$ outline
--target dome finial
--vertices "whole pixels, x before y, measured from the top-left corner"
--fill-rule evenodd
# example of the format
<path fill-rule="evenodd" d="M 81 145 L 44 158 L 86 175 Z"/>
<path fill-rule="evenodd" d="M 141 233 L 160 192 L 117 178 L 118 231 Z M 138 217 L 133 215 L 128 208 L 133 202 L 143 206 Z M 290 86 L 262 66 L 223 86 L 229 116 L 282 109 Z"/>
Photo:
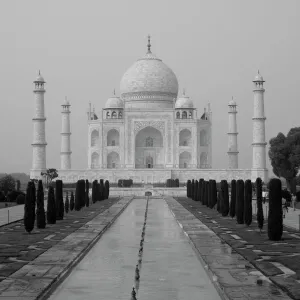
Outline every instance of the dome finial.
<path fill-rule="evenodd" d="M 183 88 L 183 96 L 185 96 L 185 88 Z"/>
<path fill-rule="evenodd" d="M 113 93 L 115 97 L 115 88 L 113 92 Z"/>
<path fill-rule="evenodd" d="M 148 49 L 148 53 L 151 53 L 151 45 L 150 40 L 151 36 L 149 34 L 148 36 L 148 44 L 147 45 Z"/>
<path fill-rule="evenodd" d="M 259 69 L 258 70 L 258 74 L 260 74 Z"/>
<path fill-rule="evenodd" d="M 39 69 L 38 75 L 42 75 L 40 73 L 40 71 Z"/>

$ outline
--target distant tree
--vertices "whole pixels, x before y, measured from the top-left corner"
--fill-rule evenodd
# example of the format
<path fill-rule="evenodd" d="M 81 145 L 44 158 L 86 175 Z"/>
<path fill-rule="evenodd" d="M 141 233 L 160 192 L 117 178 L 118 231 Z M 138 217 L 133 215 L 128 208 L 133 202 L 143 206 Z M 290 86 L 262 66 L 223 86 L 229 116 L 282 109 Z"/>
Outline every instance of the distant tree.
<path fill-rule="evenodd" d="M 237 183 L 236 203 L 236 219 L 238 224 L 244 224 L 244 181 L 242 180 L 238 180 Z"/>
<path fill-rule="evenodd" d="M 25 202 L 24 211 L 24 224 L 25 230 L 29 233 L 33 230 L 34 226 L 34 215 L 35 213 L 33 207 L 33 189 L 32 185 L 33 183 L 29 181 L 27 187 Z"/>
<path fill-rule="evenodd" d="M 197 202 L 197 198 L 198 186 L 198 180 L 195 180 L 194 193 L 194 198 L 193 196 L 195 202 L 196 200 Z"/>
<path fill-rule="evenodd" d="M 257 220 L 258 226 L 260 230 L 261 231 L 263 227 L 264 223 L 263 207 L 262 202 L 262 182 L 261 178 L 257 178 L 256 181 L 256 187 L 257 205 Z"/>
<path fill-rule="evenodd" d="M 268 226 L 268 235 L 269 239 L 273 241 L 277 241 L 281 240 L 282 235 L 283 231 L 283 224 L 282 201 L 282 193 L 281 195 L 282 185 L 280 179 L 272 178 L 269 184 L 270 189 L 269 190 L 269 203 Z"/>
<path fill-rule="evenodd" d="M 41 172 L 41 177 L 42 175 L 45 179 L 47 189 L 53 180 L 54 179 L 58 177 L 58 174 L 57 169 L 53 168 L 50 168 L 45 171 L 47 172 Z"/>
<path fill-rule="evenodd" d="M 66 192 L 65 208 L 65 212 L 68 213 L 69 211 L 69 205 L 70 207 L 69 201 L 68 192 Z"/>
<path fill-rule="evenodd" d="M 74 195 L 73 191 L 71 192 L 70 205 L 70 211 L 73 211 L 74 209 L 75 204 Z"/>
<path fill-rule="evenodd" d="M 44 194 L 42 180 L 39 180 L 38 184 L 37 197 L 37 208 L 36 212 L 37 220 L 37 228 L 42 229 L 44 229 L 46 226 L 46 219 L 44 205 Z"/>
<path fill-rule="evenodd" d="M 231 193 L 230 210 L 230 215 L 233 219 L 235 217 L 235 213 L 236 197 L 236 180 L 232 180 L 231 183 Z"/>
<path fill-rule="evenodd" d="M 20 191 L 20 188 L 21 184 L 20 180 L 16 180 L 16 190 L 19 191 Z"/>
<path fill-rule="evenodd" d="M 193 201 L 194 199 L 194 193 L 195 181 L 196 180 L 192 179 L 191 188 L 191 196 L 190 196 Z"/>
<path fill-rule="evenodd" d="M 25 204 L 25 196 L 27 195 L 23 194 L 19 194 L 16 199 L 16 203 L 19 205 L 20 204 Z"/>
<path fill-rule="evenodd" d="M 98 189 L 97 190 L 98 181 L 96 180 L 94 180 L 92 186 L 92 201 L 94 204 L 97 200 L 98 196 L 97 197 Z"/>
<path fill-rule="evenodd" d="M 99 195 L 100 201 L 104 200 L 104 195 L 105 191 L 104 187 L 104 183 L 103 179 L 100 179 L 100 184 Z"/>
<path fill-rule="evenodd" d="M 16 183 L 14 178 L 11 175 L 7 174 L 1 178 L 0 181 L 0 190 L 2 190 L 3 191 L 5 196 L 7 195 L 8 191 L 12 191 L 15 190 Z"/>
<path fill-rule="evenodd" d="M 273 167 L 273 171 L 276 176 L 285 178 L 287 182 L 289 189 L 295 194 L 295 184 L 292 182 L 295 181 L 300 168 L 300 127 L 291 128 L 286 137 L 283 133 L 278 133 L 278 135 L 270 140 L 270 148 L 268 152 L 272 167 Z"/>
<path fill-rule="evenodd" d="M 47 223 L 50 224 L 55 224 L 56 222 L 56 210 L 55 201 L 54 188 L 51 186 L 49 186 L 48 193 L 47 210 Z"/>
<path fill-rule="evenodd" d="M 76 211 L 79 211 L 81 208 L 81 197 L 82 193 L 80 189 L 82 188 L 82 186 L 80 180 L 78 180 L 77 183 L 75 193 L 75 205 L 74 207 Z"/>
<path fill-rule="evenodd" d="M 251 225 L 252 221 L 252 185 L 251 180 L 247 180 L 245 181 L 244 198 L 244 220 L 246 225 L 249 226 Z"/>

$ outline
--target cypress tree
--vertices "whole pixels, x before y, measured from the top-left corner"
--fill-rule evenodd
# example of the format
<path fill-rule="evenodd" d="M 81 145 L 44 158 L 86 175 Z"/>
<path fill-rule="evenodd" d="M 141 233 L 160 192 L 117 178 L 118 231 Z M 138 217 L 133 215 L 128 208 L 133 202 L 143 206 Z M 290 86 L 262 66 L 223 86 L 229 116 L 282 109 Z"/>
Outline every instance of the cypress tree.
<path fill-rule="evenodd" d="M 237 183 L 236 202 L 236 219 L 238 224 L 244 224 L 244 181 L 242 180 L 238 180 Z"/>
<path fill-rule="evenodd" d="M 198 180 L 195 180 L 194 196 L 194 201 L 197 201 L 197 197 L 199 196 L 197 196 L 198 188 Z"/>
<path fill-rule="evenodd" d="M 229 210 L 229 198 L 228 185 L 227 180 L 223 180 L 221 181 L 222 199 L 222 216 L 224 217 L 228 216 Z"/>
<path fill-rule="evenodd" d="M 277 241 L 281 240 L 282 235 L 283 231 L 283 222 L 282 199 L 282 187 L 281 180 L 277 178 L 274 178 L 270 180 L 269 185 L 269 203 L 268 226 L 268 235 L 269 239 L 273 241 Z"/>
<path fill-rule="evenodd" d="M 236 196 L 236 180 L 233 179 L 231 182 L 231 193 L 230 210 L 230 215 L 233 219 L 235 216 L 235 212 Z"/>
<path fill-rule="evenodd" d="M 244 201 L 244 220 L 246 225 L 249 226 L 251 225 L 252 221 L 252 185 L 251 180 L 246 180 L 245 182 Z"/>
<path fill-rule="evenodd" d="M 50 224 L 55 224 L 56 222 L 56 210 L 55 201 L 54 190 L 53 186 L 49 186 L 48 193 L 47 210 L 47 223 Z"/>
<path fill-rule="evenodd" d="M 207 181 L 206 191 L 207 195 L 206 206 L 209 207 L 210 207 L 210 180 Z"/>
<path fill-rule="evenodd" d="M 55 196 L 56 204 L 56 220 L 63 220 L 64 212 L 63 194 L 63 184 L 62 180 L 56 180 L 55 184 L 56 186 L 55 192 L 56 198 Z"/>
<path fill-rule="evenodd" d="M 44 229 L 46 226 L 46 219 L 44 207 L 44 194 L 42 180 L 40 180 L 38 181 L 37 200 L 37 209 L 36 213 L 37 217 L 37 228 L 42 229 Z"/>
<path fill-rule="evenodd" d="M 202 177 L 199 181 L 199 201 L 202 202 L 202 194 L 203 184 L 203 180 Z"/>
<path fill-rule="evenodd" d="M 75 205 L 74 207 L 76 211 L 79 211 L 81 208 L 81 189 L 82 187 L 81 182 L 82 181 L 78 180 L 76 185 L 75 196 Z"/>
<path fill-rule="evenodd" d="M 86 207 L 89 207 L 89 182 L 90 181 L 86 180 L 85 185 L 86 190 L 85 191 L 85 203 Z"/>
<path fill-rule="evenodd" d="M 202 201 L 202 205 L 205 205 L 205 200 L 206 202 L 205 195 L 206 186 L 206 182 L 207 181 L 203 180 L 202 185 L 202 197 L 201 195 Z"/>
<path fill-rule="evenodd" d="M 27 187 L 26 195 L 25 199 L 24 212 L 24 224 L 25 230 L 29 233 L 33 230 L 34 226 L 34 216 L 33 199 L 33 189 L 32 185 L 34 184 L 33 182 L 29 181 Z"/>
<path fill-rule="evenodd" d="M 71 192 L 70 205 L 70 211 L 73 211 L 75 206 L 75 202 L 74 195 L 73 191 Z"/>
<path fill-rule="evenodd" d="M 82 179 L 80 185 L 81 183 L 81 189 L 80 187 L 81 194 L 81 198 L 80 196 L 81 202 L 80 200 L 81 208 L 85 207 L 86 203 L 85 201 L 86 189 L 86 183 L 84 179 Z"/>
<path fill-rule="evenodd" d="M 197 196 L 197 200 L 195 201 L 200 201 L 201 199 L 201 184 L 202 184 L 200 179 L 199 178 L 198 185 Z"/>
<path fill-rule="evenodd" d="M 216 181 L 214 180 L 212 180 L 211 185 L 211 208 L 214 208 L 217 202 L 217 196 Z"/>
<path fill-rule="evenodd" d="M 264 223 L 263 207 L 262 202 L 262 182 L 261 178 L 257 178 L 256 181 L 256 186 L 257 204 L 257 219 L 258 227 L 260 230 L 261 231 L 263 227 Z"/>
<path fill-rule="evenodd" d="M 110 190 L 109 182 L 107 179 L 105 182 L 106 196 L 105 200 L 106 199 L 110 198 L 109 197 L 109 188 Z M 178 187 L 179 185 L 179 180 L 178 182 Z"/>
<path fill-rule="evenodd" d="M 65 212 L 68 213 L 69 211 L 69 205 L 70 207 L 69 201 L 68 192 L 66 192 L 65 208 Z"/>
<path fill-rule="evenodd" d="M 35 223 L 36 213 L 36 187 L 34 182 L 33 181 L 31 186 L 32 190 L 32 201 L 33 217 L 33 224 Z"/>

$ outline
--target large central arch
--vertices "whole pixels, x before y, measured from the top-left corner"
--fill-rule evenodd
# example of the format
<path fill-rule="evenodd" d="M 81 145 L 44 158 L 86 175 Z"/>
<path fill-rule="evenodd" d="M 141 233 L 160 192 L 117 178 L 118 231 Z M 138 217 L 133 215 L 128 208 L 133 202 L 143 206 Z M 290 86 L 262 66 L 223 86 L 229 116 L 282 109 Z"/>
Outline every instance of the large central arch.
<path fill-rule="evenodd" d="M 164 143 L 162 133 L 157 129 L 153 127 L 149 126 L 139 131 L 136 135 L 135 140 L 135 169 L 148 168 L 163 168 L 165 163 L 165 158 Z"/>

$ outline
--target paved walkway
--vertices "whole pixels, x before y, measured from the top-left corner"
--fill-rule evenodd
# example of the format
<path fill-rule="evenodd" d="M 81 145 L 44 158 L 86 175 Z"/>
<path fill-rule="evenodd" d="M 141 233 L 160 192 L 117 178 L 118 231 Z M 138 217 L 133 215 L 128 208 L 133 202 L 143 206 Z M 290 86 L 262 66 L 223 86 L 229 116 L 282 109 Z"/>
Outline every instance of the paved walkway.
<path fill-rule="evenodd" d="M 50 300 L 63 299 L 130 299 L 132 285 L 136 286 L 138 300 L 195 299 L 217 300 L 221 299 L 192 248 L 187 238 L 179 227 L 165 202 L 160 198 L 150 198 L 147 213 L 145 240 L 143 246 L 142 262 L 139 267 L 140 279 L 137 283 L 134 278 L 135 274 L 135 268 L 138 263 L 138 255 L 146 205 L 145 197 L 134 199 L 118 219 L 108 230 L 94 247 L 77 266 L 50 298 Z"/>

